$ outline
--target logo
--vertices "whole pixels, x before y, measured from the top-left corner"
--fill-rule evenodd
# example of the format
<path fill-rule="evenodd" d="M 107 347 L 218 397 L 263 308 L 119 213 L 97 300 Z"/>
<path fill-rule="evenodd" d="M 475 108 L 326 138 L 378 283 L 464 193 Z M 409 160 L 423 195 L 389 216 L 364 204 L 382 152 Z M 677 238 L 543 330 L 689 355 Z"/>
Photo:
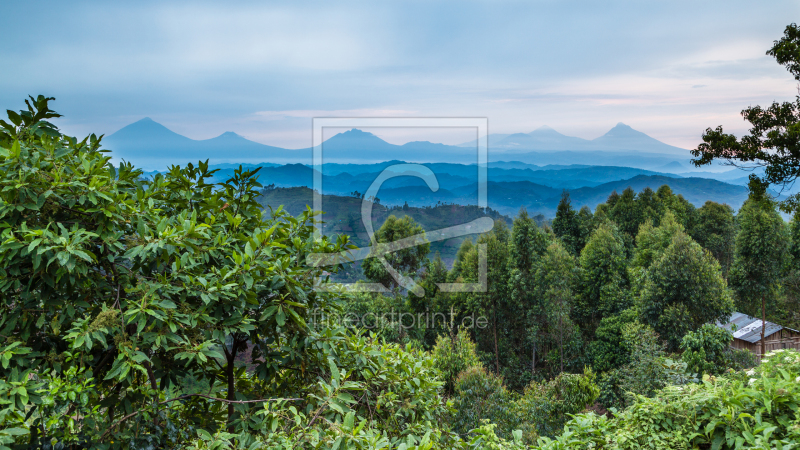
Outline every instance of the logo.
<path fill-rule="evenodd" d="M 358 248 L 338 253 L 314 253 L 307 256 L 307 263 L 315 267 L 331 266 L 365 259 L 369 257 L 378 259 L 382 265 L 399 286 L 418 296 L 424 296 L 424 288 L 415 282 L 413 278 L 400 273 L 384 258 L 387 254 L 427 243 L 491 231 L 494 221 L 488 217 L 479 218 L 470 222 L 437 230 L 433 230 L 387 243 L 378 243 L 373 228 L 373 199 L 378 198 L 381 186 L 388 180 L 398 177 L 416 177 L 422 180 L 433 193 L 439 191 L 439 182 L 434 172 L 424 164 L 408 163 L 389 165 L 376 177 L 363 197 L 361 204 L 361 219 L 370 242 L 370 247 Z M 324 211 L 323 198 L 323 161 L 324 151 L 323 132 L 325 128 L 391 128 L 395 127 L 412 128 L 458 127 L 475 129 L 477 138 L 476 149 L 465 147 L 465 151 L 476 151 L 477 191 L 477 203 L 480 208 L 487 209 L 488 123 L 487 118 L 313 118 L 313 210 Z M 441 290 L 447 292 L 485 292 L 487 287 L 487 257 L 486 244 L 477 244 L 479 279 L 477 283 L 436 283 Z M 320 289 L 331 289 L 335 286 L 369 292 L 387 292 L 389 288 L 379 283 L 343 283 L 319 282 Z M 317 216 L 316 228 L 317 238 L 321 233 L 321 218 Z M 400 155 L 391 155 L 394 160 Z"/>

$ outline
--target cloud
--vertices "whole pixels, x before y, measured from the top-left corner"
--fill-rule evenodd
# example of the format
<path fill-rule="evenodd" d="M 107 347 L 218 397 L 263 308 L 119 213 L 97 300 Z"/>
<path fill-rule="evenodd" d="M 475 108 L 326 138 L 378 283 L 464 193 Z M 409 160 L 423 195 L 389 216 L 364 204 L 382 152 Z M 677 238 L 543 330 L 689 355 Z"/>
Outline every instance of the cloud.
<path fill-rule="evenodd" d="M 329 2 L 313 1 L 297 3 L 243 1 L 234 3 L 145 1 L 136 3 L 28 1 L 5 4 L 0 27 L 7 36 L 24 36 L 0 48 L 0 56 L 8 70 L 0 71 L 0 107 L 18 109 L 26 95 L 42 93 L 57 97 L 56 108 L 66 117 L 58 123 L 72 134 L 108 133 L 147 115 L 182 133 L 201 139 L 231 130 L 268 144 L 302 147 L 309 144 L 310 118 L 322 116 L 489 116 L 491 129 L 500 132 L 529 131 L 544 123 L 575 135 L 596 137 L 619 121 L 649 128 L 645 131 L 676 145 L 689 146 L 706 126 L 743 127 L 738 111 L 748 105 L 793 97 L 795 81 L 765 53 L 800 7 L 794 0 L 775 0 L 767 9 L 757 2 L 712 0 L 707 2 L 553 1 L 483 1 Z"/>
<path fill-rule="evenodd" d="M 391 117 L 414 116 L 418 111 L 394 109 L 378 109 L 365 108 L 361 109 L 341 110 L 294 110 L 272 111 L 260 111 L 253 113 L 257 118 L 268 120 L 279 120 L 287 118 L 303 118 L 310 119 L 320 117 Z"/>

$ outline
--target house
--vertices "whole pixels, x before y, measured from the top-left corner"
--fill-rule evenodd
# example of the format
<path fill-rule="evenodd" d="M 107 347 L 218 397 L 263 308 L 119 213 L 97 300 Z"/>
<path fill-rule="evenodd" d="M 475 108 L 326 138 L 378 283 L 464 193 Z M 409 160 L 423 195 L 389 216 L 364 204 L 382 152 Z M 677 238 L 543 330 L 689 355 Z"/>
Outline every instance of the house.
<path fill-rule="evenodd" d="M 717 326 L 724 328 L 732 332 L 734 338 L 732 347 L 739 349 L 746 349 L 757 356 L 757 358 L 761 359 L 761 336 L 762 320 L 759 318 L 755 318 L 739 312 L 734 312 L 727 323 L 722 324 L 718 322 Z M 767 354 L 768 352 L 778 349 L 792 348 L 800 350 L 800 331 L 789 328 L 767 321 L 764 334 Z"/>

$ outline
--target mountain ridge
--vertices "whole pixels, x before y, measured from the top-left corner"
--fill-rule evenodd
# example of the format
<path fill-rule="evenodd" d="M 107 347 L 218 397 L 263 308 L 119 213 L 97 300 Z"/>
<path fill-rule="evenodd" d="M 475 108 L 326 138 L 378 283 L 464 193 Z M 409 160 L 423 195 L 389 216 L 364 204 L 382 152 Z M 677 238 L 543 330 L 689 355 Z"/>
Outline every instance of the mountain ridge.
<path fill-rule="evenodd" d="M 255 163 L 267 161 L 273 163 L 311 163 L 312 148 L 286 149 L 252 141 L 232 131 L 225 132 L 211 139 L 195 140 L 179 134 L 147 117 L 124 127 L 105 138 L 104 143 L 115 152 L 111 155 L 116 159 L 125 159 L 147 169 L 160 169 L 172 164 L 182 164 L 208 159 L 216 163 Z M 591 141 L 575 137 L 566 136 L 545 125 L 529 133 L 518 133 L 507 135 L 499 142 L 490 147 L 490 157 L 507 159 L 506 154 L 527 163 L 535 162 L 548 155 L 542 155 L 548 148 L 554 151 L 594 153 L 581 155 L 563 153 L 551 158 L 551 164 L 573 163 L 576 159 L 596 165 L 615 151 L 625 154 L 637 153 L 640 163 L 636 167 L 646 169 L 664 165 L 674 160 L 676 151 L 688 159 L 688 151 L 670 146 L 620 123 L 603 136 Z M 354 128 L 333 136 L 321 143 L 326 161 L 345 163 L 352 162 L 373 163 L 394 159 L 398 155 L 403 155 L 403 159 L 419 162 L 434 162 L 475 163 L 477 159 L 475 154 L 465 151 L 465 147 L 422 141 L 413 141 L 400 145 L 392 144 L 369 132 Z M 667 153 L 659 154 L 656 149 Z"/>

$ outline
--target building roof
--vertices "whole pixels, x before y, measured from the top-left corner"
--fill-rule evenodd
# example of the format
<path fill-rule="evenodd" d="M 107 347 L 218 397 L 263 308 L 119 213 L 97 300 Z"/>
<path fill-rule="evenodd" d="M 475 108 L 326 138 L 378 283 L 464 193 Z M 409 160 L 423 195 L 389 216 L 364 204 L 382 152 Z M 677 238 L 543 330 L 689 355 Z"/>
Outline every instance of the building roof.
<path fill-rule="evenodd" d="M 742 313 L 734 312 L 726 324 L 717 323 L 717 326 L 724 328 L 732 332 L 734 338 L 746 341 L 750 343 L 755 343 L 760 341 L 761 335 L 762 320 L 757 318 L 752 317 Z M 785 328 L 797 332 L 797 330 L 792 329 L 767 321 L 766 324 L 764 336 L 767 337 Z"/>

